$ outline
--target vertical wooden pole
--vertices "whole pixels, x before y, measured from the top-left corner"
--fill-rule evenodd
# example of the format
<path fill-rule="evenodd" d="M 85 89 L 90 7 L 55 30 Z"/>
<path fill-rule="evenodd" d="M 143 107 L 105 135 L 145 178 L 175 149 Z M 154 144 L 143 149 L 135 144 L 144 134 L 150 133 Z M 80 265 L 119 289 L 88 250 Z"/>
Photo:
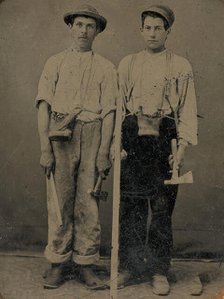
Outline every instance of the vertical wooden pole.
<path fill-rule="evenodd" d="M 110 299 L 117 299 L 117 289 L 118 267 L 118 263 L 119 241 L 119 221 L 120 199 L 120 185 L 121 163 L 121 135 L 122 113 L 122 104 L 121 100 L 118 100 L 117 107 L 116 115 L 115 136 L 115 155 L 114 166 L 113 189 L 113 207 L 112 230 L 112 241 L 111 264 L 110 288 Z"/>

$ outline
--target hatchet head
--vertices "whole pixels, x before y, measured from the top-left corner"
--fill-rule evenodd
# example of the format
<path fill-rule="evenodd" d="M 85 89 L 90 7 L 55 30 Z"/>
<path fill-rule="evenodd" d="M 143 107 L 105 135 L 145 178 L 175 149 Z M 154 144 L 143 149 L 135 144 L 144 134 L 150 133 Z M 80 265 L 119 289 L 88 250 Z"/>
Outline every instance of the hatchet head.
<path fill-rule="evenodd" d="M 95 198 L 99 200 L 107 201 L 105 200 L 107 200 L 108 192 L 104 191 L 101 191 L 103 179 L 102 176 L 99 176 L 97 180 L 96 184 L 93 190 L 88 190 L 88 193 L 92 195 Z"/>
<path fill-rule="evenodd" d="M 175 177 L 171 176 L 173 177 L 169 180 L 165 180 L 164 183 L 165 185 L 169 185 L 186 184 L 193 183 L 193 175 L 191 171 L 190 171 L 185 174 L 179 177 L 180 176 Z"/>
<path fill-rule="evenodd" d="M 108 192 L 104 191 L 99 191 L 101 190 L 94 191 L 94 190 L 89 193 L 95 198 L 99 200 L 107 201 L 105 200 L 107 200 Z"/>

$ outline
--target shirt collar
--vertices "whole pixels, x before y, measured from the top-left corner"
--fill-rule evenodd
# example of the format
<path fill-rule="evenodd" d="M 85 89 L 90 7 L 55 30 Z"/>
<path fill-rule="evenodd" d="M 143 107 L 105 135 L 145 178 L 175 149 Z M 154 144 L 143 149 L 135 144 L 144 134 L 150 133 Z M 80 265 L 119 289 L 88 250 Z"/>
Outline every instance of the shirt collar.
<path fill-rule="evenodd" d="M 167 49 L 165 49 L 162 51 L 158 53 L 151 53 L 146 50 L 148 49 L 144 49 L 143 51 L 144 55 L 148 55 L 148 57 L 156 57 L 161 56 L 167 53 Z"/>
<path fill-rule="evenodd" d="M 84 56 L 87 57 L 92 55 L 93 54 L 93 50 L 92 49 L 88 51 L 82 52 L 83 51 L 79 51 L 77 50 L 75 45 L 73 44 L 72 44 L 69 49 L 69 50 L 75 54 L 80 55 L 84 57 Z"/>

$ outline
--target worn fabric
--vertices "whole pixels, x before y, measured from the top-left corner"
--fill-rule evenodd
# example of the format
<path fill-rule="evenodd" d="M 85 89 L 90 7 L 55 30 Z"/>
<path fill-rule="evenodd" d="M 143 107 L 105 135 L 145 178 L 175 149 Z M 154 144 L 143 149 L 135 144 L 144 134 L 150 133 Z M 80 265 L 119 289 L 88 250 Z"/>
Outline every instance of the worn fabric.
<path fill-rule="evenodd" d="M 87 123 L 79 121 L 75 123 L 72 140 L 68 142 L 52 142 L 53 151 L 56 161 L 56 167 L 54 176 L 56 188 L 62 219 L 62 227 L 58 227 L 57 223 L 52 193 L 49 185 L 48 194 L 48 244 L 45 251 L 46 258 L 52 263 L 60 263 L 68 261 L 72 259 L 78 264 L 93 264 L 99 259 L 100 233 L 100 227 L 98 205 L 98 201 L 88 193 L 93 189 L 96 182 L 96 169 L 95 164 L 101 138 L 101 121 Z M 55 121 L 52 117 L 51 121 Z"/>
<path fill-rule="evenodd" d="M 154 273 L 167 274 L 170 264 L 173 243 L 172 234 L 172 225 L 171 218 L 175 202 L 177 191 L 177 186 L 164 186 L 164 180 L 170 178 L 168 159 L 170 152 L 170 145 L 169 141 L 160 137 L 148 136 L 137 136 L 128 151 L 127 159 L 122 161 L 121 182 L 121 195 L 120 238 L 120 258 L 121 268 L 127 269 L 134 272 L 140 272 L 147 269 Z M 149 207 L 152 212 L 151 223 L 147 232 L 147 222 Z M 147 245 L 146 245 L 146 238 L 148 238 Z"/>
<path fill-rule="evenodd" d="M 119 77 L 120 95 L 123 100 L 126 114 L 122 126 L 122 144 L 127 153 L 127 158 L 122 162 L 121 175 L 121 194 L 120 257 L 121 267 L 137 272 L 145 268 L 150 269 L 155 274 L 166 274 L 169 269 L 173 243 L 172 236 L 172 214 L 178 189 L 177 185 L 164 185 L 164 181 L 171 177 L 168 160 L 171 150 L 171 139 L 177 138 L 179 145 L 197 144 L 197 113 L 195 91 L 191 66 L 187 60 L 174 54 L 169 57 L 167 50 L 157 54 L 150 54 L 145 50 L 136 54 L 125 57 L 119 65 Z M 147 223 L 150 209 L 152 214 L 151 223 Z"/>
<path fill-rule="evenodd" d="M 52 148 L 56 163 L 54 176 L 62 219 L 62 226 L 58 227 L 51 188 L 48 183 L 48 218 L 49 223 L 48 244 L 45 251 L 46 258 L 52 263 L 61 263 L 72 259 L 78 264 L 94 264 L 99 257 L 100 235 L 100 227 L 98 205 L 98 201 L 88 193 L 94 188 L 97 179 L 96 164 L 99 149 L 103 141 L 102 132 L 103 119 L 106 114 L 115 109 L 115 104 L 117 93 L 117 76 L 114 66 L 106 59 L 92 51 L 84 52 L 78 52 L 73 46 L 66 50 L 49 58 L 45 66 L 39 82 L 38 93 L 35 101 L 37 106 L 40 101 L 44 100 L 50 105 L 51 117 L 49 131 L 63 129 L 65 124 L 72 134 L 71 141 L 52 141 Z"/>
<path fill-rule="evenodd" d="M 39 101 L 44 100 L 50 104 L 53 111 L 65 114 L 72 114 L 76 110 L 80 108 L 82 111 L 77 118 L 83 121 L 91 121 L 103 116 L 108 112 L 115 109 L 115 101 L 117 94 L 117 74 L 115 68 L 112 63 L 103 57 L 91 51 L 83 52 L 79 52 L 72 47 L 62 52 L 51 57 L 46 63 L 38 85 L 38 94 L 36 98 L 36 105 L 38 105 Z"/>
<path fill-rule="evenodd" d="M 192 69 L 190 63 L 184 58 L 172 53 L 172 61 L 169 75 L 167 71 L 167 50 L 157 54 L 151 54 L 145 50 L 136 54 L 130 55 L 124 58 L 119 65 L 119 83 L 121 92 L 121 96 L 125 99 L 125 106 L 130 113 L 149 117 L 148 123 L 152 136 L 155 128 L 159 126 L 160 119 L 155 115 L 159 114 L 165 116 L 170 114 L 172 110 L 177 111 L 178 119 L 177 130 L 178 128 L 178 140 L 186 144 L 197 145 L 197 112 L 195 90 Z M 170 78 L 169 102 L 165 97 L 167 85 L 168 77 Z M 158 131 L 153 135 L 158 135 Z M 152 118 L 155 118 L 152 123 Z"/>

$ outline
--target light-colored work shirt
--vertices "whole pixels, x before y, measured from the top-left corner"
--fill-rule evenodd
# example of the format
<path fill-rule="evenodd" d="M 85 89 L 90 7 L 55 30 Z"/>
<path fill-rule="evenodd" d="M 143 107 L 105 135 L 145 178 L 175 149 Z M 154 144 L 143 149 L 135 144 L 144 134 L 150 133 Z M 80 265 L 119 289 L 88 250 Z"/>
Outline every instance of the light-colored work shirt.
<path fill-rule="evenodd" d="M 161 115 L 166 116 L 170 115 L 173 110 L 177 112 L 178 119 L 177 130 L 179 143 L 197 145 L 197 112 L 195 91 L 193 77 L 192 68 L 188 61 L 184 58 L 174 54 L 171 55 L 171 60 L 168 69 L 167 64 L 167 50 L 155 54 L 151 54 L 145 50 L 136 54 L 127 56 L 120 62 L 119 69 L 119 83 L 121 95 L 124 100 L 124 104 L 126 108 L 130 113 L 138 115 L 138 121 L 140 128 L 148 124 L 149 135 L 158 135 L 159 127 L 159 123 L 161 119 Z M 165 96 L 167 93 L 167 88 L 169 88 L 169 99 L 167 100 Z M 156 117 L 159 111 L 160 117 Z M 169 80 L 170 84 L 166 84 Z"/>
<path fill-rule="evenodd" d="M 36 98 L 36 106 L 41 100 L 45 100 L 51 107 L 51 110 L 59 113 L 70 114 L 80 108 L 82 111 L 76 118 L 85 121 L 91 121 L 105 115 L 110 111 L 115 110 L 115 105 L 117 93 L 117 73 L 113 64 L 108 60 L 92 51 L 84 52 L 79 52 L 71 47 L 58 54 L 50 57 L 46 63 L 38 85 L 38 94 Z"/>

